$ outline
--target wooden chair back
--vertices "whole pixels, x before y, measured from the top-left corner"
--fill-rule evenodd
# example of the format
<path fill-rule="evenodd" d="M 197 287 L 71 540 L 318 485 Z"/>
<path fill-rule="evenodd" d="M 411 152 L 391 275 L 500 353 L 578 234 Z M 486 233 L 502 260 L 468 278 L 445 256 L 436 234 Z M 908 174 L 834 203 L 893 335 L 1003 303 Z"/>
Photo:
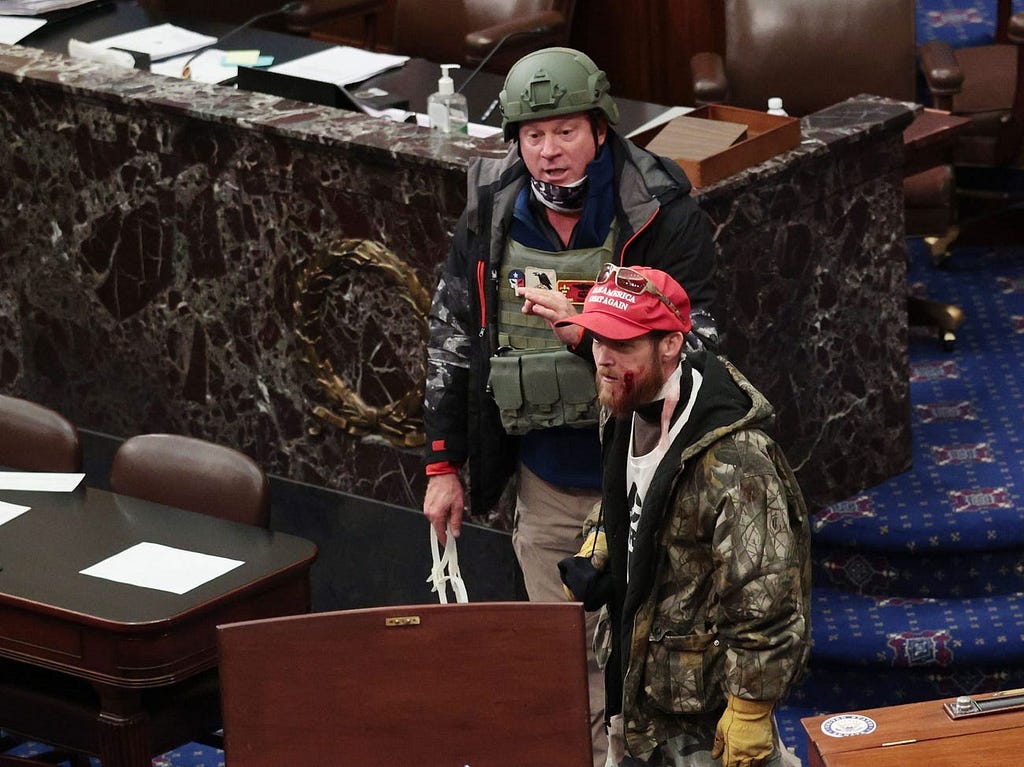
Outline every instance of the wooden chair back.
<path fill-rule="evenodd" d="M 474 603 L 388 607 L 319 613 L 218 626 L 226 756 L 229 767 L 277 767 L 281 765 L 385 767 L 398 764 L 509 767 L 548 764 L 563 767 L 587 767 L 592 761 L 583 609 L 579 603 Z"/>

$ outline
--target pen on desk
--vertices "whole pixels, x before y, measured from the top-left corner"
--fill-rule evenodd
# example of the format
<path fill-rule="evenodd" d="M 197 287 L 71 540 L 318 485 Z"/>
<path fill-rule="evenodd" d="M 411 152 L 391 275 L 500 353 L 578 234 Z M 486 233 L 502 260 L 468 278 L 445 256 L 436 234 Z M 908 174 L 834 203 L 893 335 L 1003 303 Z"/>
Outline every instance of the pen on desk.
<path fill-rule="evenodd" d="M 481 123 L 485 122 L 499 105 L 499 98 L 495 98 L 484 112 L 480 118 Z"/>
<path fill-rule="evenodd" d="M 918 741 L 915 739 L 905 739 L 907 740 L 902 740 L 886 742 L 881 744 L 881 747 L 885 747 L 901 745 L 906 745 L 915 743 Z"/>

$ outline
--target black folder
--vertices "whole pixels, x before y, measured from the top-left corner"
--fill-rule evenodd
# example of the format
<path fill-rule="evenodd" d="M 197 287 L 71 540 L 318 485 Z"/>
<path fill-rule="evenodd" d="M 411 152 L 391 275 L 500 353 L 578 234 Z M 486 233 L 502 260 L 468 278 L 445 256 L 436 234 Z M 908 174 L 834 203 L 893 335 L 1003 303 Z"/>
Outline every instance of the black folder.
<path fill-rule="evenodd" d="M 362 101 L 354 97 L 348 89 L 337 84 L 313 80 L 261 68 L 247 67 L 238 67 L 237 86 L 242 89 L 353 111 L 367 113 L 367 106 L 374 109 L 397 108 L 405 108 L 408 103 L 392 94 Z"/>

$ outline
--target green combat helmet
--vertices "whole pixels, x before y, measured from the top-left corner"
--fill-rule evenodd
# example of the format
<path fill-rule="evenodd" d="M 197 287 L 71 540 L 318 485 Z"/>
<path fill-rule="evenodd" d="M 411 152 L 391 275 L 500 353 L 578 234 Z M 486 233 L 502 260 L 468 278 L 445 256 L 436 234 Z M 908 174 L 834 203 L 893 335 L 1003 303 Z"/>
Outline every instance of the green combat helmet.
<path fill-rule="evenodd" d="M 585 53 L 569 48 L 551 47 L 528 54 L 515 63 L 506 78 L 504 87 L 499 96 L 503 116 L 502 127 L 505 140 L 511 140 L 516 134 L 519 123 L 598 109 L 611 124 L 617 123 L 619 115 L 617 106 L 609 94 L 610 86 L 606 75 Z"/>

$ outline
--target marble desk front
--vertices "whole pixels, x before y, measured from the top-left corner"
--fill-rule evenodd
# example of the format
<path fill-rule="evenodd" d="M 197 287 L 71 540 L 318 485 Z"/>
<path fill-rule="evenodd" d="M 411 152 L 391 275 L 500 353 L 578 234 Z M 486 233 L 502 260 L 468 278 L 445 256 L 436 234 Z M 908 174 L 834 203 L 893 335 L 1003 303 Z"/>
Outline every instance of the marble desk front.
<path fill-rule="evenodd" d="M 191 434 L 243 449 L 271 473 L 413 508 L 419 507 L 424 484 L 419 455 L 425 311 L 465 195 L 466 170 L 471 158 L 505 151 L 495 140 L 440 141 L 424 129 L 264 95 L 105 67 L 26 47 L 0 45 L 0 390 L 51 405 L 83 427 L 123 437 L 154 430 Z M 814 508 L 841 500 L 910 466 L 910 426 L 901 176 L 901 131 L 912 115 L 907 105 L 868 97 L 855 99 L 804 119 L 799 148 L 697 193 L 715 225 L 724 351 L 773 402 L 779 413 L 777 433 Z"/>

